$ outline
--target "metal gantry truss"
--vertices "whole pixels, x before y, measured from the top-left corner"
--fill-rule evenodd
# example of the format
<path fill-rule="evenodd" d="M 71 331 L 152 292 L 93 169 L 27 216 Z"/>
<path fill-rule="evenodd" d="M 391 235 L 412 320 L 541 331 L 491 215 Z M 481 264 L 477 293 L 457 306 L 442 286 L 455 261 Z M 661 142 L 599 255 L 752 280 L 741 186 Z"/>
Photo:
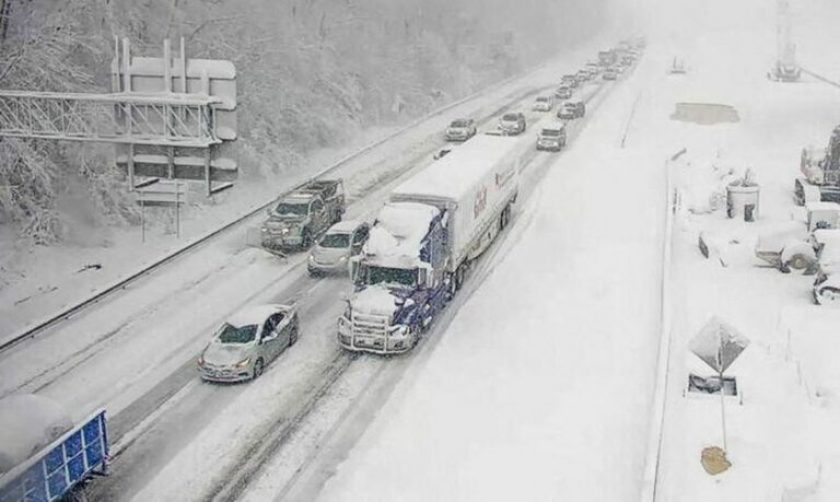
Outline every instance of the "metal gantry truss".
<path fill-rule="evenodd" d="M 198 94 L 145 94 L 129 93 L 93 94 L 14 91 L 0 91 L 0 136 L 106 142 L 124 144 L 205 148 L 221 142 L 215 135 L 213 105 L 221 102 L 219 98 Z"/>

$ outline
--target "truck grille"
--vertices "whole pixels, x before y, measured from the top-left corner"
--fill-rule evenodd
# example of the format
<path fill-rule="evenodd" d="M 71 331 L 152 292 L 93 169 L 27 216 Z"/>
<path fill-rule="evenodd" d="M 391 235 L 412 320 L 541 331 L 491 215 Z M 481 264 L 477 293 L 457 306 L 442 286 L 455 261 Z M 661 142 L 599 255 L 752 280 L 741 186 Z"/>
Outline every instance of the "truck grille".
<path fill-rule="evenodd" d="M 369 314 L 361 314 L 353 312 L 352 317 L 352 330 L 354 335 L 358 335 L 370 337 L 380 337 L 385 338 L 388 332 L 390 321 L 388 316 Z"/>

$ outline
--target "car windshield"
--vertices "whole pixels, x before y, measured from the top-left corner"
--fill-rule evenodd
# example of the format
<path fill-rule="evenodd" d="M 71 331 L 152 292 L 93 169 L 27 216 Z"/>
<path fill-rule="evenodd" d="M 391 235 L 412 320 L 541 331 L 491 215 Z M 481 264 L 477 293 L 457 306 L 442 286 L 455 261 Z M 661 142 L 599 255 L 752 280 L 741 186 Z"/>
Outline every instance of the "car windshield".
<path fill-rule="evenodd" d="M 228 344 L 243 344 L 252 342 L 255 338 L 258 326 L 256 325 L 249 325 L 238 327 L 225 323 L 219 331 L 218 336 L 219 343 Z"/>
<path fill-rule="evenodd" d="M 558 129 L 543 129 L 541 133 L 544 136 L 548 136 L 555 137 L 560 136 L 562 130 Z"/>
<path fill-rule="evenodd" d="M 502 120 L 507 121 L 516 121 L 518 120 L 518 116 L 515 114 L 505 114 L 502 118 Z"/>
<path fill-rule="evenodd" d="M 457 128 L 467 127 L 469 123 L 465 120 L 455 120 L 451 123 L 450 127 Z"/>
<path fill-rule="evenodd" d="M 308 211 L 308 204 L 304 203 L 288 203 L 280 202 L 275 209 L 275 213 L 282 215 L 306 215 Z"/>
<path fill-rule="evenodd" d="M 539 97 L 535 100 L 538 102 L 547 102 L 549 101 L 547 97 Z"/>
<path fill-rule="evenodd" d="M 367 268 L 367 283 L 371 285 L 384 283 L 385 284 L 395 284 L 407 286 L 412 286 L 416 284 L 417 276 L 417 269 L 402 269 L 379 267 L 374 267 Z"/>
<path fill-rule="evenodd" d="M 350 235 L 345 233 L 327 233 L 321 240 L 319 244 L 321 247 L 332 248 L 345 248 L 349 246 L 350 240 Z"/>

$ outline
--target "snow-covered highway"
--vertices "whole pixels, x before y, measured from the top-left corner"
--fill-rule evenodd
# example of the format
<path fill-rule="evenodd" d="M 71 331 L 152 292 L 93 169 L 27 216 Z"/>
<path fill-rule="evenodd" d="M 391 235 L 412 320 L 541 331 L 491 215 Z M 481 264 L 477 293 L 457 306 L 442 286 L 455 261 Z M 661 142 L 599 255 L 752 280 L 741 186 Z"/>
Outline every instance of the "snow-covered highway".
<path fill-rule="evenodd" d="M 247 225 L 240 226 L 157 273 L 134 284 L 125 291 L 0 354 L 1 393 L 32 391 L 57 399 L 78 418 L 103 405 L 109 411 L 114 448 L 111 476 L 93 485 L 91 495 L 100 498 L 161 497 L 179 493 L 190 499 L 207 496 L 231 483 L 227 469 L 236 468 L 272 430 L 293 423 L 308 412 L 312 402 L 358 358 L 339 351 L 334 339 L 334 322 L 341 310 L 340 293 L 346 289 L 346 281 L 338 278 L 312 279 L 306 276 L 302 255 L 282 261 L 245 245 Z M 300 342 L 253 386 L 209 386 L 198 381 L 193 359 L 224 314 L 245 304 L 270 301 L 296 301 L 304 323 Z M 396 143 L 361 157 L 335 173 L 344 175 L 353 198 L 347 217 L 366 218 L 377 208 L 399 176 L 425 166 L 439 145 L 440 118 L 418 126 L 412 145 Z M 557 65 L 507 85 L 471 104 L 476 113 L 486 117 L 483 127 L 492 127 L 499 113 L 513 107 L 528 109 L 537 89 L 556 85 Z M 534 187 L 543 170 L 534 167 L 526 193 Z M 384 361 L 365 357 L 360 365 L 370 368 L 382 366 Z M 545 166 L 550 154 L 538 154 L 531 165 Z M 529 113 L 530 132 L 538 115 Z M 177 482 L 167 478 L 168 472 L 176 473 Z M 531 145 L 531 133 L 522 139 Z M 593 93 L 601 84 L 583 92 Z"/>

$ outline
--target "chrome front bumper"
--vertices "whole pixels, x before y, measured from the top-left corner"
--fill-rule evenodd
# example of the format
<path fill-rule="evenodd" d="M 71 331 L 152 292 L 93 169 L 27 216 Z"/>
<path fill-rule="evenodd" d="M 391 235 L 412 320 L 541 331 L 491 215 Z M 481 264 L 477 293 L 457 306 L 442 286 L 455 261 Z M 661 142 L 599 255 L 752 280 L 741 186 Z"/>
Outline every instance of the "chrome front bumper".
<path fill-rule="evenodd" d="M 383 355 L 394 354 L 399 354 L 409 351 L 415 344 L 415 335 L 404 326 L 389 326 L 388 319 L 380 316 L 354 314 L 353 321 L 341 315 L 338 322 L 338 343 L 344 349 L 356 352 L 365 352 Z"/>

